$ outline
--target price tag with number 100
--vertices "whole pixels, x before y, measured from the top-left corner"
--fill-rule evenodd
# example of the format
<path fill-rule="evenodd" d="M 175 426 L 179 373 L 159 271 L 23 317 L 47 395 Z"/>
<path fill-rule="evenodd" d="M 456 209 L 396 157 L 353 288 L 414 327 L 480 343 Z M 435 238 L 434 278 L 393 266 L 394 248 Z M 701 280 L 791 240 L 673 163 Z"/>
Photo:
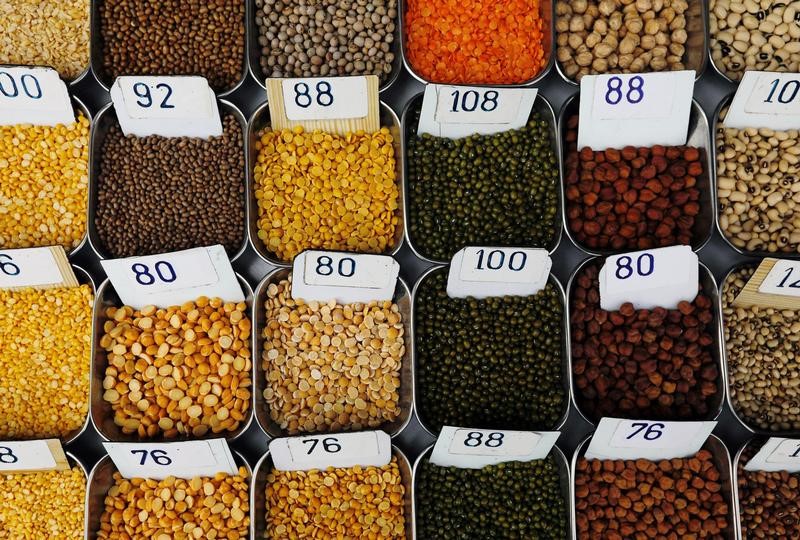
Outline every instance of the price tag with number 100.
<path fill-rule="evenodd" d="M 37 67 L 0 67 L 0 125 L 11 125 L 28 124 L 48 126 L 73 123 L 76 119 L 66 85 L 60 78 L 57 72 L 51 68 Z"/>
<path fill-rule="evenodd" d="M 339 303 L 348 303 L 392 300 L 394 294 L 400 267 L 398 263 L 390 256 L 312 250 L 305 251 L 296 257 L 293 262 L 292 298 L 312 301 L 327 302 L 332 299 Z"/>
<path fill-rule="evenodd" d="M 777 130 L 792 130 L 800 128 L 800 73 L 782 73 L 755 71 L 746 71 L 739 85 L 723 122 L 724 127 L 737 128 L 767 128 Z"/>
<path fill-rule="evenodd" d="M 461 468 L 481 468 L 485 466 L 512 461 L 530 461 L 544 458 L 548 455 L 560 435 L 560 432 L 538 432 L 466 428 L 443 426 L 430 457 L 431 462 L 440 466 L 453 466 Z"/>
<path fill-rule="evenodd" d="M 641 420 L 632 420 L 603 417 L 598 425 L 585 454 L 586 459 L 640 459 L 657 460 L 692 456 L 698 451 L 716 426 L 716 421 L 698 422 L 684 422 Z"/>
<path fill-rule="evenodd" d="M 590 147 L 594 150 L 603 150 L 609 148 L 622 148 L 626 146 L 681 145 L 686 144 L 695 76 L 694 70 L 652 73 L 600 75 L 585 76 L 581 80 L 579 125 L 578 134 L 578 148 Z M 654 121 L 657 121 L 658 129 L 654 129 Z"/>
<path fill-rule="evenodd" d="M 496 296 L 527 296 L 535 294 L 547 284 L 552 263 L 548 250 L 531 248 L 485 247 L 469 247 L 461 250 L 454 255 L 450 263 L 447 286 L 447 295 L 456 298 L 472 297 L 481 298 Z"/>
<path fill-rule="evenodd" d="M 318 469 L 325 469 L 329 467 L 341 468 L 359 466 L 374 466 L 379 467 L 388 464 L 391 458 L 391 438 L 384 431 L 363 431 L 365 432 L 330 434 L 273 439 L 268 445 L 275 469 L 286 471 L 292 471 Z"/>

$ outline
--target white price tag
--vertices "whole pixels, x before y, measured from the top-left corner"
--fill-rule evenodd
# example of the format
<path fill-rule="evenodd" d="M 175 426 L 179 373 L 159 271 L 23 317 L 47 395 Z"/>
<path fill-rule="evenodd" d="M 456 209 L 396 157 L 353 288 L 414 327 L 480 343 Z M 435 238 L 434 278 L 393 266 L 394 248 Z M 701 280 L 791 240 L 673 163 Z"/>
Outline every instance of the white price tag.
<path fill-rule="evenodd" d="M 767 128 L 777 130 L 787 130 L 800 129 L 800 73 L 781 73 L 757 71 L 746 71 L 741 81 L 723 123 L 723 127 L 738 128 Z"/>
<path fill-rule="evenodd" d="M 59 441 L 55 439 L 48 440 L 14 441 L 0 441 L 0 473 L 45 471 L 52 470 L 64 470 L 69 467 Z"/>
<path fill-rule="evenodd" d="M 598 425 L 585 454 L 586 459 L 640 459 L 656 460 L 687 457 L 695 454 L 700 449 L 716 426 L 716 421 L 693 422 L 640 420 L 632 420 L 604 417 Z"/>
<path fill-rule="evenodd" d="M 124 478 L 146 478 L 158 480 L 171 476 L 188 479 L 199 476 L 209 477 L 221 472 L 233 475 L 238 474 L 238 468 L 224 438 L 207 440 L 156 443 L 118 443 L 104 442 L 103 446 Z"/>
<path fill-rule="evenodd" d="M 110 93 L 121 129 L 125 135 L 147 136 L 156 135 L 167 137 L 195 137 L 206 138 L 222 135 L 222 125 L 215 95 L 204 77 L 194 76 L 124 76 L 117 78 L 111 88 Z"/>
<path fill-rule="evenodd" d="M 359 466 L 373 466 L 380 467 L 389 463 L 391 459 L 391 438 L 384 431 L 367 431 L 351 433 L 325 434 L 275 439 L 268 445 L 275 469 L 285 471 L 300 471 L 316 469 L 324 470 L 329 467 L 340 468 Z"/>
<path fill-rule="evenodd" d="M 631 302 L 635 309 L 651 309 L 657 307 L 674 310 L 681 301 L 693 301 L 698 292 L 699 270 L 698 257 L 689 246 L 673 246 L 665 248 L 660 248 L 627 253 L 607 257 L 599 273 L 599 287 L 601 308 L 606 311 L 615 311 L 624 303 Z"/>
<path fill-rule="evenodd" d="M 535 294 L 547 284 L 552 263 L 548 251 L 543 249 L 495 247 L 467 247 L 456 253 L 451 260 L 448 274 L 447 293 L 449 297 L 462 298 L 470 296 L 479 299 L 498 296 L 529 296 Z"/>
<path fill-rule="evenodd" d="M 536 88 L 500 88 L 453 86 L 430 84 L 426 85 L 417 133 L 455 139 L 475 134 L 488 135 L 521 128 L 526 125 L 538 91 Z"/>
<path fill-rule="evenodd" d="M 589 147 L 594 150 L 604 150 L 608 148 L 622 148 L 626 146 L 681 145 L 686 144 L 695 77 L 695 71 L 679 71 L 635 74 L 594 75 L 581 78 L 578 148 Z"/>
<path fill-rule="evenodd" d="M 753 457 L 745 464 L 744 469 L 748 471 L 758 471 L 758 470 L 771 472 L 780 471 L 787 471 L 791 473 L 795 473 L 800 472 L 800 440 L 796 439 L 780 438 L 773 437 L 769 439 Z"/>
<path fill-rule="evenodd" d="M 0 288 L 39 287 L 63 283 L 64 279 L 55 255 L 50 247 L 28 248 L 8 250 L 0 250 Z"/>
<path fill-rule="evenodd" d="M 41 67 L 16 67 L 0 66 L 0 125 L 10 125 L 29 124 L 47 126 L 54 126 L 60 124 L 72 124 L 75 120 L 74 110 L 65 84 L 54 69 Z"/>
<path fill-rule="evenodd" d="M 440 466 L 449 466 L 478 469 L 486 466 L 513 461 L 531 461 L 545 458 L 550 452 L 561 432 L 540 432 L 478 429 L 443 426 L 430 457 L 431 463 Z"/>
<path fill-rule="evenodd" d="M 775 294 L 785 296 L 800 297 L 800 261 L 795 261 L 779 259 L 775 263 L 758 288 L 758 293 Z"/>
<path fill-rule="evenodd" d="M 362 76 L 354 77 L 302 78 L 285 79 L 281 81 L 285 115 L 291 121 L 333 119 L 362 118 L 368 116 L 368 94 L 366 77 Z"/>
<path fill-rule="evenodd" d="M 398 263 L 390 256 L 321 251 L 304 251 L 293 260 L 292 298 L 308 301 L 327 302 L 332 299 L 341 304 L 363 302 L 392 300 L 395 290 L 400 267 Z"/>
<path fill-rule="evenodd" d="M 102 266 L 123 303 L 137 309 L 150 305 L 162 307 L 178 305 L 194 300 L 200 296 L 218 297 L 228 302 L 240 302 L 245 300 L 242 290 L 224 248 L 220 245 L 211 246 L 155 255 L 100 261 Z"/>

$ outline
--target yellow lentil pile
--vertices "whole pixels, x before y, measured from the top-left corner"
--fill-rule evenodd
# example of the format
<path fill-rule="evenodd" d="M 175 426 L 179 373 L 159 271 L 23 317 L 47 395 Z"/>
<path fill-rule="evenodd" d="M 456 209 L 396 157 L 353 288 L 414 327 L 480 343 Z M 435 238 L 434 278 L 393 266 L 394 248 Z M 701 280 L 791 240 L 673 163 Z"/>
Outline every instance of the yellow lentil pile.
<path fill-rule="evenodd" d="M 105 499 L 105 510 L 101 516 L 100 529 L 97 533 L 98 540 L 144 539 L 165 540 L 217 539 L 242 540 L 249 538 L 249 473 L 245 467 L 240 467 L 237 475 L 233 476 L 221 472 L 213 477 L 196 477 L 189 480 L 170 477 L 160 481 L 149 479 L 124 479 L 117 471 L 114 475 L 114 482 Z"/>
<path fill-rule="evenodd" d="M 88 411 L 89 373 L 91 360 L 93 291 L 89 284 L 77 287 L 57 288 L 45 290 L 27 289 L 16 291 L 0 290 L 0 396 L 4 397 L 0 416 L 0 438 L 16 439 L 25 438 L 64 437 L 83 426 Z"/>
<path fill-rule="evenodd" d="M 266 130 L 259 133 L 256 145 L 258 156 L 254 171 L 255 181 L 255 195 L 258 202 L 258 236 L 268 250 L 284 261 L 290 261 L 303 250 L 317 248 L 375 253 L 382 253 L 392 248 L 398 223 L 399 193 L 396 176 L 393 138 L 387 127 L 369 135 L 361 131 L 343 136 L 316 131 L 309 133 L 299 126 L 291 130 L 274 131 Z"/>
<path fill-rule="evenodd" d="M 62 471 L 51 471 L 27 474 L 8 474 L 0 475 L 0 539 L 18 539 L 35 540 L 50 538 L 64 540 L 70 539 L 75 540 L 84 539 L 84 514 L 86 478 L 82 470 L 78 466 Z"/>
<path fill-rule="evenodd" d="M 53 127 L 28 125 L 0 126 L 0 248 L 16 248 L 59 245 L 69 251 L 80 243 L 85 235 L 88 197 L 88 158 L 90 121 L 79 112 L 75 123 Z"/>
<path fill-rule="evenodd" d="M 264 345 L 262 364 L 268 383 L 262 395 L 270 408 L 271 419 L 290 434 L 375 428 L 398 417 L 401 411 L 399 405 L 400 371 L 405 350 L 403 321 L 397 305 L 389 301 L 340 305 L 334 301 L 324 304 L 291 299 L 291 278 L 269 286 L 265 305 L 268 322 L 263 331 Z"/>
<path fill-rule="evenodd" d="M 388 540 L 405 538 L 404 497 L 405 492 L 396 458 L 384 467 L 360 467 L 304 471 L 273 471 L 268 475 L 266 495 L 267 513 L 267 538 L 276 540 L 316 538 L 321 540 L 348 539 Z"/>
<path fill-rule="evenodd" d="M 127 434 L 136 434 L 143 438 L 161 435 L 167 438 L 190 434 L 196 437 L 204 436 L 210 431 L 215 434 L 235 431 L 246 420 L 251 398 L 252 366 L 250 346 L 251 323 L 246 314 L 246 303 L 226 303 L 218 298 L 199 297 L 196 301 L 166 308 L 149 306 L 137 311 L 128 306 L 108 308 L 100 345 L 107 353 L 107 365 L 103 382 L 103 399 L 111 404 L 114 414 L 114 422 Z"/>
<path fill-rule="evenodd" d="M 89 6 L 90 0 L 0 0 L 0 64 L 16 64 L 50 66 L 60 73 L 62 78 L 73 80 L 89 66 L 89 37 L 90 29 Z"/>

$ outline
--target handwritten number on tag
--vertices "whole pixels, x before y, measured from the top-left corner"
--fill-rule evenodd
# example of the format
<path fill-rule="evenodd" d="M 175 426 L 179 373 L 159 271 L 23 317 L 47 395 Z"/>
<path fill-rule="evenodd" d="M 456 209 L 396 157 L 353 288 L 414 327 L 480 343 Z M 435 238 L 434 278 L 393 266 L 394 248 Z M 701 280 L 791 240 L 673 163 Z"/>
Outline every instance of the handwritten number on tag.
<path fill-rule="evenodd" d="M 20 274 L 20 269 L 17 265 L 12 262 L 7 262 L 13 260 L 12 257 L 6 254 L 0 254 L 0 271 L 7 275 L 11 276 L 15 276 Z"/>
<path fill-rule="evenodd" d="M 7 464 L 12 464 L 18 462 L 18 457 L 13 453 L 11 449 L 7 447 L 0 447 L 0 462 Z"/>
<path fill-rule="evenodd" d="M 476 269 L 481 270 L 487 269 L 496 270 L 502 268 L 505 263 L 505 258 L 506 254 L 501 250 L 492 250 L 486 257 L 486 265 L 484 268 L 484 262 L 485 250 L 482 249 L 478 251 L 478 261 Z M 527 254 L 521 251 L 516 251 L 510 254 L 508 261 L 508 268 L 513 271 L 521 271 L 525 266 L 527 259 Z"/>
<path fill-rule="evenodd" d="M 339 442 L 339 440 L 333 437 L 328 437 L 321 440 L 324 451 L 330 453 L 338 453 L 342 448 Z M 307 439 L 302 441 L 303 444 L 311 444 L 311 445 L 306 455 L 311 455 L 320 442 L 320 439 Z"/>
<path fill-rule="evenodd" d="M 479 104 L 482 111 L 489 112 L 494 111 L 498 106 L 498 101 L 499 93 L 495 90 L 490 90 L 483 93 L 482 100 L 478 91 L 474 90 L 469 90 L 461 94 L 460 90 L 456 90 L 451 93 L 453 101 L 451 112 L 473 112 L 477 109 Z"/>
<path fill-rule="evenodd" d="M 315 86 L 316 94 L 316 103 L 320 106 L 325 107 L 332 106 L 334 99 L 332 93 L 332 88 L 329 82 L 325 81 L 320 81 Z M 294 100 L 296 105 L 302 108 L 307 108 L 311 106 L 314 101 L 311 95 L 309 85 L 303 82 L 299 82 L 294 85 L 295 96 Z"/>
<path fill-rule="evenodd" d="M 654 271 L 654 259 L 653 254 L 645 253 L 638 256 L 636 262 L 636 272 L 639 276 L 644 277 L 651 275 Z M 632 264 L 633 262 L 631 257 L 626 255 L 618 258 L 616 262 L 617 266 L 615 274 L 617 278 L 622 280 L 627 279 L 633 275 L 634 271 Z"/>
<path fill-rule="evenodd" d="M 145 101 L 136 100 L 138 105 L 144 108 L 150 108 L 153 104 L 153 97 L 150 88 L 144 83 L 141 82 L 134 84 L 132 89 L 135 95 Z M 166 90 L 165 94 L 159 106 L 161 109 L 171 109 L 176 107 L 174 105 L 169 103 L 168 100 L 172 95 L 173 91 L 172 87 L 164 83 L 155 84 L 155 88 L 159 90 Z"/>
<path fill-rule="evenodd" d="M 634 76 L 628 80 L 628 88 L 624 96 L 627 102 L 631 104 L 637 104 L 641 102 L 644 97 L 644 79 L 640 76 Z M 622 101 L 623 95 L 622 88 L 623 82 L 620 77 L 615 76 L 608 79 L 605 100 L 609 105 L 617 105 Z"/>
<path fill-rule="evenodd" d="M 794 269 L 793 267 L 786 268 L 786 274 L 784 278 L 778 283 L 777 287 L 783 287 L 787 286 L 790 288 L 800 288 L 800 279 L 792 282 L 787 285 L 787 282 L 791 276 Z"/>
<path fill-rule="evenodd" d="M 351 277 L 355 274 L 356 265 L 355 260 L 349 257 L 340 258 L 336 269 L 339 276 L 344 277 Z M 322 276 L 328 276 L 332 275 L 334 271 L 332 258 L 329 256 L 320 256 L 317 260 L 317 265 L 315 269 L 316 273 Z"/>
<path fill-rule="evenodd" d="M 4 75 L 8 78 L 7 82 L 0 78 L 0 91 L 5 97 L 12 98 L 19 96 L 19 87 L 20 85 L 26 96 L 32 99 L 41 99 L 43 95 L 41 86 L 37 78 L 30 74 L 24 74 L 20 77 L 19 86 L 10 73 L 4 71 L 0 71 L 0 76 Z"/>
<path fill-rule="evenodd" d="M 169 262 L 163 261 L 157 261 L 154 266 L 155 273 L 162 282 L 169 283 L 174 282 L 177 276 L 173 266 Z M 148 266 L 142 263 L 136 263 L 131 266 L 131 270 L 135 273 L 137 282 L 142 285 L 153 285 L 156 281 L 156 277 L 151 274 Z"/>
<path fill-rule="evenodd" d="M 800 90 L 800 81 L 796 80 L 789 80 L 784 83 L 777 97 L 778 102 L 782 104 L 787 104 L 791 102 L 796 98 L 798 93 Z M 771 88 L 767 98 L 763 101 L 766 103 L 773 103 L 773 99 L 774 95 L 777 90 L 780 83 L 780 79 L 774 79 L 771 84 Z M 787 98 L 784 93 L 790 88 L 790 85 L 792 85 L 791 95 Z"/>
<path fill-rule="evenodd" d="M 157 449 L 148 451 L 149 450 L 140 449 L 142 450 L 130 450 L 131 454 L 141 454 L 139 465 L 145 465 L 148 455 L 151 457 L 152 461 L 158 465 L 165 466 L 172 464 L 172 459 L 169 458 L 166 451 Z"/>
<path fill-rule="evenodd" d="M 797 447 L 795 450 L 789 457 L 793 457 L 794 458 L 800 456 L 800 445 L 799 443 Z"/>
<path fill-rule="evenodd" d="M 503 442 L 504 434 L 499 432 L 495 432 L 489 433 L 485 443 L 483 440 L 483 434 L 479 432 L 470 432 L 464 442 L 464 445 L 468 447 L 477 447 L 482 444 L 487 447 L 492 448 L 496 448 L 502 446 Z"/>
<path fill-rule="evenodd" d="M 639 434 L 642 433 L 645 440 L 651 441 L 659 439 L 663 434 L 663 429 L 665 428 L 665 424 L 658 422 L 654 423 L 640 422 L 634 422 L 630 425 L 636 429 L 625 438 L 628 440 L 632 439 Z"/>

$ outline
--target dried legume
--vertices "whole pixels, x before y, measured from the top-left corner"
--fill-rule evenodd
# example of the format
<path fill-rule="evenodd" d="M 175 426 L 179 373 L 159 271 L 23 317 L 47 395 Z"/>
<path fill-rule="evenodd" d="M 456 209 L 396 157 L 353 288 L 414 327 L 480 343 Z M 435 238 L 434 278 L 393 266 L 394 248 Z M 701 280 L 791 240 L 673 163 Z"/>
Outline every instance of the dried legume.
<path fill-rule="evenodd" d="M 577 152 L 577 136 L 578 116 L 569 118 L 566 139 L 565 175 L 568 227 L 576 241 L 593 250 L 637 250 L 681 244 L 695 246 L 708 230 L 695 230 L 698 215 L 701 211 L 698 180 L 707 177 L 703 149 L 684 146 L 629 147 L 596 151 L 586 147 Z"/>
<path fill-rule="evenodd" d="M 535 295 L 523 297 L 451 298 L 446 294 L 447 270 L 439 269 L 428 275 L 419 285 L 414 301 L 417 401 L 417 414 L 430 429 L 437 433 L 443 425 L 506 429 L 534 430 L 554 428 L 565 411 L 566 403 L 563 374 L 563 340 L 564 308 L 559 291 L 553 283 L 549 283 Z"/>
<path fill-rule="evenodd" d="M 687 19 L 689 4 L 688 0 L 557 0 L 556 6 L 557 58 L 566 77 L 579 81 L 584 74 L 629 73 L 680 70 L 685 69 L 685 57 L 687 49 Z"/>
<path fill-rule="evenodd" d="M 70 469 L 62 471 L 52 471 L 27 474 L 0 474 L 0 499 L 2 506 L 0 513 L 0 539 L 35 539 L 52 538 L 62 540 L 80 540 L 84 538 L 84 510 L 86 486 L 86 477 L 79 466 L 75 466 Z"/>
<path fill-rule="evenodd" d="M 397 418 L 401 412 L 399 405 L 400 372 L 405 351 L 403 320 L 397 305 L 389 301 L 340 305 L 333 301 L 324 304 L 291 299 L 291 277 L 269 285 L 265 304 L 267 324 L 263 331 L 264 343 L 262 362 L 268 385 L 263 393 L 272 420 L 289 433 L 354 430 L 378 427 Z"/>
<path fill-rule="evenodd" d="M 258 204 L 258 237 L 270 251 L 283 261 L 290 261 L 303 250 L 317 248 L 375 253 L 383 253 L 394 247 L 396 229 L 399 222 L 399 189 L 397 183 L 393 138 L 387 127 L 370 134 L 362 132 L 340 136 L 319 131 L 307 132 L 299 126 L 291 130 L 274 131 L 266 129 L 258 134 L 255 147 L 258 155 L 254 171 L 255 193 Z"/>
<path fill-rule="evenodd" d="M 101 79 L 108 79 L 108 85 L 120 75 L 197 75 L 206 77 L 212 88 L 218 92 L 229 90 L 243 77 L 245 46 L 245 0 L 161 0 L 155 3 L 148 0 L 99 0 L 99 24 L 102 60 Z"/>
<path fill-rule="evenodd" d="M 525 82 L 533 78 L 544 68 L 546 61 L 543 45 L 545 23 L 540 14 L 540 0 L 508 0 L 488 4 L 479 0 L 407 0 L 405 17 L 405 51 L 412 68 L 422 77 L 432 82 L 467 84 L 512 84 Z"/>
<path fill-rule="evenodd" d="M 114 482 L 105 498 L 105 509 L 101 517 L 100 530 L 96 532 L 98 540 L 132 539 L 174 540 L 209 539 L 245 540 L 249 538 L 249 471 L 244 467 L 239 467 L 237 476 L 219 473 L 212 477 L 195 477 L 189 480 L 170 477 L 160 481 L 140 478 L 124 479 L 118 472 L 114 472 Z"/>
<path fill-rule="evenodd" d="M 53 67 L 65 80 L 73 80 L 87 68 L 89 63 L 89 42 L 90 0 L 0 0 L 0 64 L 15 64 L 47 66 Z"/>
<path fill-rule="evenodd" d="M 101 143 L 99 169 L 94 180 L 97 184 L 96 229 L 103 248 L 113 257 L 130 257 L 181 250 L 205 245 L 222 244 L 231 257 L 243 246 L 245 232 L 245 163 L 242 128 L 234 114 L 222 114 L 223 136 L 207 139 L 182 137 L 174 138 L 125 136 L 115 121 Z"/>
<path fill-rule="evenodd" d="M 752 275 L 756 268 L 749 266 L 734 271 L 723 284 L 722 299 L 725 344 L 727 355 L 731 401 L 734 408 L 745 421 L 757 428 L 774 431 L 800 430 L 800 372 L 797 368 L 797 345 L 800 340 L 800 314 L 793 310 L 781 310 L 764 307 L 734 307 L 733 302 Z"/>
<path fill-rule="evenodd" d="M 75 123 L 51 127 L 27 125 L 0 126 L 0 248 L 15 248 L 59 245 L 69 251 L 80 244 L 86 232 L 86 219 L 88 196 L 88 154 L 90 121 L 78 111 Z"/>
<path fill-rule="evenodd" d="M 89 397 L 89 371 L 91 360 L 93 290 L 88 284 L 77 287 L 57 288 L 45 290 L 25 289 L 17 291 L 0 290 L 0 335 L 2 339 L 0 350 L 0 363 L 3 375 L 0 379 L 0 395 L 4 396 L 3 407 L 0 413 L 0 437 L 10 439 L 66 437 L 82 427 L 87 416 Z"/>
<path fill-rule="evenodd" d="M 578 271 L 571 290 L 571 344 L 576 403 L 591 421 L 597 421 L 604 416 L 675 420 L 703 419 L 716 413 L 715 408 L 721 399 L 717 384 L 720 372 L 712 354 L 713 346 L 714 318 L 711 301 L 705 292 L 700 292 L 692 302 L 682 301 L 676 309 L 634 309 L 632 303 L 625 303 L 616 311 L 601 310 L 598 277 L 600 264 L 590 263 Z"/>
<path fill-rule="evenodd" d="M 457 251 L 468 245 L 523 246 L 553 248 L 557 240 L 560 225 L 557 221 L 559 180 L 558 159 L 551 143 L 550 133 L 552 126 L 535 111 L 525 128 L 484 136 L 476 135 L 455 140 L 416 134 L 420 111 L 416 109 L 410 117 L 414 131 L 408 137 L 407 156 L 409 205 L 407 209 L 409 233 L 416 250 L 424 257 L 448 261 Z"/>
<path fill-rule="evenodd" d="M 404 497 L 405 491 L 396 457 L 383 467 L 360 467 L 290 472 L 274 470 L 267 477 L 266 499 L 267 521 L 266 538 L 277 540 L 309 538 L 355 538 L 373 540 L 397 540 L 405 538 Z"/>
<path fill-rule="evenodd" d="M 749 128 L 745 129 L 725 128 L 721 124 L 727 113 L 725 109 L 721 112 L 716 134 L 717 156 L 717 191 L 719 203 L 719 222 L 722 232 L 733 245 L 743 250 L 788 253 L 800 253 L 800 167 L 800 134 L 799 130 L 777 131 L 765 128 Z"/>
<path fill-rule="evenodd" d="M 142 438 L 160 435 L 169 438 L 185 435 L 200 437 L 210 433 L 235 432 L 247 418 L 252 393 L 250 340 L 251 326 L 245 303 L 224 303 L 221 299 L 200 297 L 196 301 L 166 308 L 149 306 L 137 311 L 128 306 L 107 308 L 100 346 L 106 351 L 108 365 L 105 370 L 103 399 L 111 404 L 115 423 L 127 434 L 136 434 Z"/>
<path fill-rule="evenodd" d="M 732 536 L 728 528 L 732 526 L 728 519 L 730 501 L 723 490 L 729 488 L 721 477 L 720 471 L 711 453 L 704 448 L 690 458 L 655 461 L 643 460 L 578 460 L 575 481 L 577 536 L 579 540 L 593 540 L 600 538 L 611 540 L 622 540 L 636 538 L 724 539 Z"/>
<path fill-rule="evenodd" d="M 716 66 L 726 75 L 734 81 L 740 80 L 746 70 L 792 72 L 799 72 L 800 65 L 800 1 L 756 0 L 711 0 L 709 15 L 711 56 Z"/>
<path fill-rule="evenodd" d="M 763 471 L 748 471 L 743 468 L 755 454 L 760 446 L 760 442 L 754 444 L 751 441 L 741 455 L 737 467 L 740 518 L 743 539 L 791 540 L 800 537 L 800 474 L 786 471 L 767 472 Z"/>
<path fill-rule="evenodd" d="M 376 75 L 384 82 L 391 72 L 395 54 L 393 47 L 397 15 L 397 0 L 324 0 L 308 3 L 281 2 L 274 0 L 255 0 L 256 11 L 255 20 L 259 31 L 260 63 L 265 77 L 295 77 Z"/>
<path fill-rule="evenodd" d="M 425 458 L 418 469 L 415 488 L 417 529 L 418 537 L 442 540 L 468 540 L 478 538 L 483 540 L 528 538 L 547 539 L 562 539 L 568 537 L 567 528 L 566 494 L 562 490 L 558 466 L 551 454 L 544 459 L 528 462 L 510 462 L 477 469 L 466 469 L 436 466 Z"/>

